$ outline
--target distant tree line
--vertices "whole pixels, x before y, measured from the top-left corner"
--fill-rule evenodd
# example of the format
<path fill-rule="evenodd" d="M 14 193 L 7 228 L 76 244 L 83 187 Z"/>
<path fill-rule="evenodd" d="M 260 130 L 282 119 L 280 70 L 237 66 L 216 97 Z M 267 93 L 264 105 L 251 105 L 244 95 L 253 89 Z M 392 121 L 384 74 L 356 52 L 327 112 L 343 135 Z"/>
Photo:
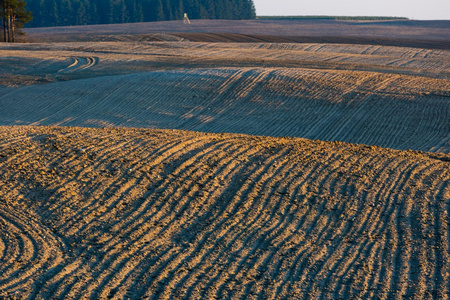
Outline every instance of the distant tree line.
<path fill-rule="evenodd" d="M 371 16 L 258 16 L 258 19 L 279 20 L 306 20 L 310 19 L 317 20 L 365 20 L 369 21 L 371 20 L 375 21 L 392 20 L 408 20 L 408 18 L 404 17 L 393 17 Z"/>
<path fill-rule="evenodd" d="M 146 22 L 183 19 L 183 13 L 187 13 L 190 19 L 254 19 L 256 16 L 253 0 L 28 0 L 28 9 L 33 12 L 33 21 L 29 23 L 29 27 L 39 27 L 118 23 Z"/>
<path fill-rule="evenodd" d="M 31 12 L 27 11 L 25 7 L 26 3 L 22 0 L 0 0 L 0 13 L 2 32 L 1 30 L 2 41 L 7 42 L 15 42 L 17 34 L 22 34 L 21 28 L 28 22 L 32 20 Z"/>

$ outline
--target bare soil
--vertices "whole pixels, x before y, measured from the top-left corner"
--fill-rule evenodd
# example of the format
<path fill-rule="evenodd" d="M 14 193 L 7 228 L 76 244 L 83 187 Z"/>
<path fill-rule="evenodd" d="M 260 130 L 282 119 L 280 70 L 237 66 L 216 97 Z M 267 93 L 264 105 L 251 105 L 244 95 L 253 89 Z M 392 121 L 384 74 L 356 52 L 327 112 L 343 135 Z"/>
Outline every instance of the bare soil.
<path fill-rule="evenodd" d="M 399 298 L 444 299 L 449 297 L 449 236 L 448 217 L 450 193 L 449 155 L 398 151 L 361 145 L 315 141 L 295 138 L 274 138 L 227 134 L 207 134 L 183 131 L 139 129 L 99 129 L 56 127 L 14 127 L 0 127 L 0 251 L 0 295 L 4 297 L 47 299 L 104 299 L 108 298 L 157 299 L 181 298 L 196 299 L 282 299 L 390 299 Z"/>
<path fill-rule="evenodd" d="M 155 42 L 110 41 L 104 42 L 39 43 L 0 46 L 0 83 L 6 88 L 0 100 L 4 112 L 0 116 L 0 125 L 53 125 L 99 127 L 109 126 L 177 129 L 219 133 L 228 132 L 269 136 L 286 136 L 374 145 L 397 149 L 450 153 L 450 79 L 450 51 L 444 50 L 365 45 L 270 43 L 215 43 L 176 41 Z M 165 35 L 167 40 L 173 35 Z"/>
<path fill-rule="evenodd" d="M 27 38 L 28 42 L 35 42 L 100 41 L 122 38 L 130 40 L 145 40 L 158 41 L 165 40 L 164 35 L 168 33 L 187 40 L 201 42 L 231 42 L 320 43 L 338 43 L 416 47 L 423 48 L 450 49 L 450 21 L 423 21 L 407 20 L 385 21 L 350 21 L 328 20 L 192 20 L 192 25 L 186 25 L 181 21 L 175 21 L 144 23 L 118 24 L 40 28 L 26 28 Z"/>
<path fill-rule="evenodd" d="M 450 52 L 443 41 L 449 42 L 448 22 L 355 22 L 327 21 L 270 22 L 258 21 L 195 21 L 189 29 L 177 22 L 65 28 L 26 29 L 31 43 L 0 45 L 0 299 L 450 299 L 450 226 Z M 337 42 L 313 39 L 335 38 L 329 28 L 340 32 Z M 394 46 L 383 43 L 387 40 L 399 42 Z M 310 35 L 313 40 L 297 42 Z"/>

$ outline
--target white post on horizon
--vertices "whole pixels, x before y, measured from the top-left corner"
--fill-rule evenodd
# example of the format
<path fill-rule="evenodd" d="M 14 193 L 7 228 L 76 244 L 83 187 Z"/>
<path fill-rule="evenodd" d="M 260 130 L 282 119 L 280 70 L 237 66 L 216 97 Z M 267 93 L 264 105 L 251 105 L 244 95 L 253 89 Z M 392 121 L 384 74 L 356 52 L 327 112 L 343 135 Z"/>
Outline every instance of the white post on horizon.
<path fill-rule="evenodd" d="M 191 24 L 189 19 L 187 13 L 184 13 L 184 18 L 183 23 L 186 24 Z"/>

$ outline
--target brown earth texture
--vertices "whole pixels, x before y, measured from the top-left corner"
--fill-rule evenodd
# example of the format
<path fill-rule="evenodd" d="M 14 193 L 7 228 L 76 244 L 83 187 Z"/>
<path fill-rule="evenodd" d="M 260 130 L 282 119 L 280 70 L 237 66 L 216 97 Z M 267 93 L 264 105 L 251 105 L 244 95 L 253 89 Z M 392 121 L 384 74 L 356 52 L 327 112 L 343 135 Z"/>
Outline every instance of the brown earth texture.
<path fill-rule="evenodd" d="M 178 22 L 27 29 L 27 43 L 0 45 L 0 299 L 450 299 L 450 46 L 449 21 L 424 22 L 416 21 L 367 22 L 319 21 L 194 21 L 191 28 Z"/>

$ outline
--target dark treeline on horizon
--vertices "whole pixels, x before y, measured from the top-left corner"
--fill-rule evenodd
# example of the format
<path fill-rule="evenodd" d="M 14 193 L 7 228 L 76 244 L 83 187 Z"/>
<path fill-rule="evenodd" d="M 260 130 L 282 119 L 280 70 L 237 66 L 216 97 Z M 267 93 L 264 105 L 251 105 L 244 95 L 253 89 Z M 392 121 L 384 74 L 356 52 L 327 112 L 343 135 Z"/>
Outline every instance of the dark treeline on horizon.
<path fill-rule="evenodd" d="M 171 20 L 181 20 L 186 12 L 190 19 L 254 19 L 256 16 L 253 0 L 27 0 L 27 9 L 33 13 L 33 21 L 29 23 L 27 27 L 43 27 L 98 24 L 125 23 L 158 21 Z"/>
<path fill-rule="evenodd" d="M 382 20 L 409 20 L 408 18 L 404 17 L 396 17 L 374 16 L 336 16 L 316 15 L 318 16 L 312 15 L 306 15 L 304 16 L 258 16 L 259 19 L 276 20 L 305 20 L 309 19 L 318 20 L 371 20 L 377 21 L 376 20 L 384 21 Z"/>

